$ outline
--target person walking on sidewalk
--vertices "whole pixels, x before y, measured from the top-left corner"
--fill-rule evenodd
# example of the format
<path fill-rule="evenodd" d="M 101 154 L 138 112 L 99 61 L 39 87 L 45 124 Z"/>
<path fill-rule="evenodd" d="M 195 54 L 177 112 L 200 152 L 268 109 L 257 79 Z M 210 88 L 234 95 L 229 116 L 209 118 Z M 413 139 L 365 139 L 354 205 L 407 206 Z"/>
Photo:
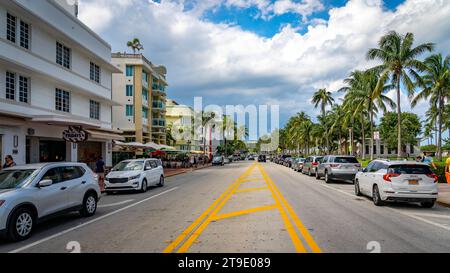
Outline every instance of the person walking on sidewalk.
<path fill-rule="evenodd" d="M 7 155 L 5 158 L 5 164 L 3 165 L 3 169 L 4 169 L 16 166 L 16 163 L 14 161 L 12 156 L 11 155 Z"/>
<path fill-rule="evenodd" d="M 445 174 L 447 181 L 448 184 L 450 184 L 450 157 L 448 157 L 445 164 Z"/>
<path fill-rule="evenodd" d="M 96 169 L 95 171 L 98 176 L 98 181 L 101 188 L 103 189 L 104 185 L 105 173 L 105 162 L 104 162 L 102 157 L 100 155 L 96 163 Z"/>
<path fill-rule="evenodd" d="M 423 158 L 423 162 L 427 164 L 431 167 L 433 167 L 436 171 L 437 169 L 437 168 L 436 164 L 435 164 L 431 153 L 425 153 Z"/>

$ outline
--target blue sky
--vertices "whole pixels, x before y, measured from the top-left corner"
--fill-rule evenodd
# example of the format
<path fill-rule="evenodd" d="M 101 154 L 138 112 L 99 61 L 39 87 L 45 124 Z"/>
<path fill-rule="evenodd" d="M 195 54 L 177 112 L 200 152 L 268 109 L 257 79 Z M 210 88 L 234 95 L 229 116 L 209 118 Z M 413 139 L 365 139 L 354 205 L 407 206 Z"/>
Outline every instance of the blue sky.
<path fill-rule="evenodd" d="M 156 64 L 163 64 L 168 68 L 169 98 L 184 104 L 193 105 L 194 97 L 201 96 L 205 104 L 234 105 L 280 105 L 280 121 L 282 125 L 293 115 L 302 110 L 314 117 L 319 112 L 310 102 L 313 93 L 320 88 L 326 88 L 334 93 L 337 101 L 342 94 L 334 92 L 343 86 L 343 81 L 352 70 L 369 68 L 377 63 L 366 61 L 365 56 L 369 48 L 376 47 L 380 37 L 392 29 L 400 33 L 414 32 L 417 43 L 436 42 L 436 51 L 446 55 L 450 53 L 450 1 L 434 0 L 264 0 L 80 0 L 80 14 L 79 18 L 111 44 L 113 52 L 129 50 L 125 43 L 135 37 L 140 38 L 145 48 L 143 53 Z M 404 111 L 412 111 L 422 116 L 429 107 L 428 102 L 423 102 L 414 109 L 409 108 L 409 98 L 403 93 L 401 104 Z M 395 100 L 394 91 L 387 94 Z"/>

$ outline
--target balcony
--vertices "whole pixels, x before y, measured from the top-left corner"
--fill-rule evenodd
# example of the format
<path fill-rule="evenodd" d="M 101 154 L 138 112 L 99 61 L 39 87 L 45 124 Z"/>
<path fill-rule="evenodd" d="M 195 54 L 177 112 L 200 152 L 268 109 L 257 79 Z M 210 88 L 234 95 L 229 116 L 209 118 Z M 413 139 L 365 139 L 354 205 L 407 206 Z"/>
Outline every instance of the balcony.
<path fill-rule="evenodd" d="M 166 87 L 164 85 L 160 84 L 155 84 L 155 82 L 152 86 L 152 92 L 157 95 L 166 95 Z"/>
<path fill-rule="evenodd" d="M 166 107 L 165 103 L 164 103 L 161 101 L 153 101 L 152 106 L 152 107 L 154 110 L 158 110 L 165 111 Z"/>
<path fill-rule="evenodd" d="M 163 119 L 153 119 L 153 124 L 152 122 L 153 127 L 165 127 L 166 125 L 166 121 Z"/>

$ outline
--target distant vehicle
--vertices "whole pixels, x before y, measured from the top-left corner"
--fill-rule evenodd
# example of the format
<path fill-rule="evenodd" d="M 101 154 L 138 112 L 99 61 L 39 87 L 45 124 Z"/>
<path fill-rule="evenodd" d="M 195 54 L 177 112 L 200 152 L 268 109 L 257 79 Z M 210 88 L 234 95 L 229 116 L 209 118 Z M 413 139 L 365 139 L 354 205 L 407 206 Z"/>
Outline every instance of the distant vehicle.
<path fill-rule="evenodd" d="M 424 208 L 433 208 L 438 196 L 438 176 L 434 174 L 429 166 L 425 164 L 412 161 L 400 161 L 374 160 L 364 170 L 356 174 L 355 183 L 355 194 L 358 196 L 364 195 L 372 197 L 373 201 L 376 206 L 381 206 L 388 202 L 415 202 L 420 203 Z"/>
<path fill-rule="evenodd" d="M 225 160 L 224 156 L 215 156 L 212 161 L 212 165 L 214 166 L 221 165 L 219 166 L 224 166 L 225 164 Z"/>
<path fill-rule="evenodd" d="M 106 193 L 111 193 L 119 191 L 127 191 L 131 190 L 143 192 L 146 192 L 150 186 L 156 186 L 163 187 L 165 179 L 164 172 L 160 159 L 137 159 L 135 160 L 126 160 L 117 164 L 105 178 L 105 189 Z"/>
<path fill-rule="evenodd" d="M 95 215 L 97 208 L 97 203 L 101 196 L 97 175 L 92 172 L 86 164 L 80 163 L 48 163 L 44 164 L 32 164 L 4 169 L 0 173 L 0 234 L 13 241 L 21 241 L 29 238 L 37 224 L 55 216 L 74 211 L 78 211 L 82 216 L 89 217 Z"/>
<path fill-rule="evenodd" d="M 282 164 L 286 167 L 290 168 L 292 165 L 294 159 L 291 157 L 289 157 L 284 160 L 284 164 Z"/>
<path fill-rule="evenodd" d="M 323 176 L 326 183 L 330 183 L 334 180 L 349 181 L 354 182 L 355 176 L 361 169 L 361 165 L 355 157 L 351 156 L 331 156 L 326 156 L 321 160 L 320 164 L 317 168 L 317 172 L 315 173 L 316 179 L 320 180 Z"/>
<path fill-rule="evenodd" d="M 258 162 L 267 162 L 267 158 L 266 155 L 259 155 L 258 160 Z"/>
<path fill-rule="evenodd" d="M 307 158 L 306 157 L 302 171 L 302 173 L 311 176 L 315 174 L 318 166 L 319 166 L 320 162 L 321 161 L 323 157 L 321 156 L 311 156 Z"/>
<path fill-rule="evenodd" d="M 303 168 L 304 163 L 306 159 L 304 158 L 297 158 L 294 163 L 293 166 L 293 170 L 297 172 L 301 172 Z"/>
<path fill-rule="evenodd" d="M 228 158 L 224 158 L 224 164 L 230 164 L 232 161 Z"/>

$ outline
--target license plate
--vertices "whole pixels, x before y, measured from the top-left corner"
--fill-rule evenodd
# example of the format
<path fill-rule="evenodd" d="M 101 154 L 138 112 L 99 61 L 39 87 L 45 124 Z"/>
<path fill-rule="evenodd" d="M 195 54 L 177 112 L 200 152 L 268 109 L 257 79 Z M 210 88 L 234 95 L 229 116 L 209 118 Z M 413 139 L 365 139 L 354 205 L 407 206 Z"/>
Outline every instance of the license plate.
<path fill-rule="evenodd" d="M 419 181 L 417 180 L 409 180 L 409 185 L 419 185 Z"/>

